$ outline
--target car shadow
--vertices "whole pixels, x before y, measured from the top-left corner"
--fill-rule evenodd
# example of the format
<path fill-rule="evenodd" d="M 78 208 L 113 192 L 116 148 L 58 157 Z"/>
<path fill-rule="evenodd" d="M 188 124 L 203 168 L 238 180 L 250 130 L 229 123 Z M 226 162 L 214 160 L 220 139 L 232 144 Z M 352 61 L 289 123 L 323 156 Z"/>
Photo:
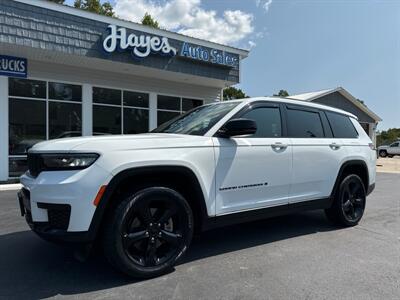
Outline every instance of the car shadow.
<path fill-rule="evenodd" d="M 29 231 L 21 231 L 0 236 L 0 298 L 11 299 L 15 298 L 32 299 L 40 299 L 58 295 L 75 295 L 93 291 L 97 291 L 130 284 L 135 288 L 135 281 L 114 270 L 97 251 L 84 263 L 79 262 L 74 259 L 70 249 L 51 244 L 41 240 L 33 233 Z M 315 211 L 226 227 L 209 231 L 194 239 L 190 248 L 180 265 L 200 259 L 253 247 L 277 241 L 315 233 L 338 229 L 328 223 L 321 212 Z"/>

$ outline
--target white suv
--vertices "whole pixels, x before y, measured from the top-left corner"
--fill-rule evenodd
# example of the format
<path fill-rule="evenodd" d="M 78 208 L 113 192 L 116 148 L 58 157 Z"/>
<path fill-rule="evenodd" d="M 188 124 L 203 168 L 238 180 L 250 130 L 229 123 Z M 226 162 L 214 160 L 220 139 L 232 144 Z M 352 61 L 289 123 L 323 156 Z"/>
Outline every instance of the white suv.
<path fill-rule="evenodd" d="M 162 125 L 151 133 L 135 135 L 88 137 L 60 139 L 39 143 L 30 150 L 28 156 L 29 171 L 21 177 L 23 187 L 19 193 L 19 200 L 22 212 L 33 231 L 47 240 L 77 242 L 88 244 L 101 239 L 107 259 L 118 269 L 132 276 L 143 277 L 157 276 L 171 269 L 188 248 L 194 232 L 200 232 L 215 227 L 310 209 L 324 209 L 330 220 L 341 226 L 355 226 L 363 215 L 367 195 L 374 189 L 376 156 L 371 141 L 353 115 L 331 107 L 280 98 L 251 98 L 204 105 Z"/>

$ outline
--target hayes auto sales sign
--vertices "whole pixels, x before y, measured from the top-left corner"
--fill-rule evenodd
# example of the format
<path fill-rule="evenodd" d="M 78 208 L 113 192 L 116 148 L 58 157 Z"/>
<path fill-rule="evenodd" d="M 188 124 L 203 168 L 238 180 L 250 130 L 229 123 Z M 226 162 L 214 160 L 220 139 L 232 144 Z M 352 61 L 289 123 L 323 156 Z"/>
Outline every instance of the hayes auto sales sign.
<path fill-rule="evenodd" d="M 226 52 L 220 50 L 207 48 L 185 42 L 181 46 L 179 50 L 178 48 L 171 46 L 169 39 L 166 37 L 152 36 L 144 34 L 138 34 L 132 33 L 128 34 L 126 28 L 109 25 L 108 27 L 109 33 L 103 40 L 103 49 L 108 53 L 112 53 L 116 51 L 129 51 L 135 59 L 143 59 L 147 57 L 151 54 L 155 54 L 169 57 L 178 56 L 199 61 L 228 66 L 229 67 L 237 67 L 239 62 L 238 57 Z"/>

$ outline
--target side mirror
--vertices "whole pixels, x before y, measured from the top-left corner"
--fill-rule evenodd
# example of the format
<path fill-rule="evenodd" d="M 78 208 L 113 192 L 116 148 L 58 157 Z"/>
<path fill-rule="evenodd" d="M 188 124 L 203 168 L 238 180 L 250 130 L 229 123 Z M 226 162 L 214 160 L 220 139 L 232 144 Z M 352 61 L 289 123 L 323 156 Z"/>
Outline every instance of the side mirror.
<path fill-rule="evenodd" d="M 251 135 L 257 132 L 257 125 L 255 121 L 254 120 L 246 119 L 233 119 L 229 121 L 218 131 L 218 136 L 223 137 L 229 137 L 245 135 Z"/>

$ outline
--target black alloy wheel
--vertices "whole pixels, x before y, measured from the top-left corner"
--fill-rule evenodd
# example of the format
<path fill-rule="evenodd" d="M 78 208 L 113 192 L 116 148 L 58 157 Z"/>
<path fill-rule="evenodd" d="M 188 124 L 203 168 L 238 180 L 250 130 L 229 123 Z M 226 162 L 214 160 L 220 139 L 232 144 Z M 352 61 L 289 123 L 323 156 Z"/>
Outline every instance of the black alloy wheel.
<path fill-rule="evenodd" d="M 380 150 L 379 152 L 379 156 L 384 158 L 385 157 L 387 156 L 387 151 L 385 150 Z"/>
<path fill-rule="evenodd" d="M 106 233 L 105 252 L 111 263 L 119 269 L 131 276 L 145 278 L 161 275 L 173 267 L 189 246 L 193 233 L 193 219 L 190 207 L 184 198 L 177 192 L 171 189 L 162 187 L 151 187 L 140 191 L 123 201 L 118 207 L 111 221 L 111 231 Z"/>
<path fill-rule="evenodd" d="M 341 200 L 342 204 L 343 213 L 346 219 L 351 222 L 358 222 L 362 216 L 364 211 L 365 205 L 365 190 L 362 182 L 356 178 L 351 178 L 343 183 L 343 190 L 341 194 L 343 199 Z"/>
<path fill-rule="evenodd" d="M 366 204 L 366 190 L 363 182 L 360 177 L 354 174 L 352 174 L 347 176 L 342 180 L 334 198 L 334 201 L 331 208 L 325 210 L 326 215 L 331 221 L 337 225 L 344 226 L 353 226 L 357 225 L 363 216 Z"/>

